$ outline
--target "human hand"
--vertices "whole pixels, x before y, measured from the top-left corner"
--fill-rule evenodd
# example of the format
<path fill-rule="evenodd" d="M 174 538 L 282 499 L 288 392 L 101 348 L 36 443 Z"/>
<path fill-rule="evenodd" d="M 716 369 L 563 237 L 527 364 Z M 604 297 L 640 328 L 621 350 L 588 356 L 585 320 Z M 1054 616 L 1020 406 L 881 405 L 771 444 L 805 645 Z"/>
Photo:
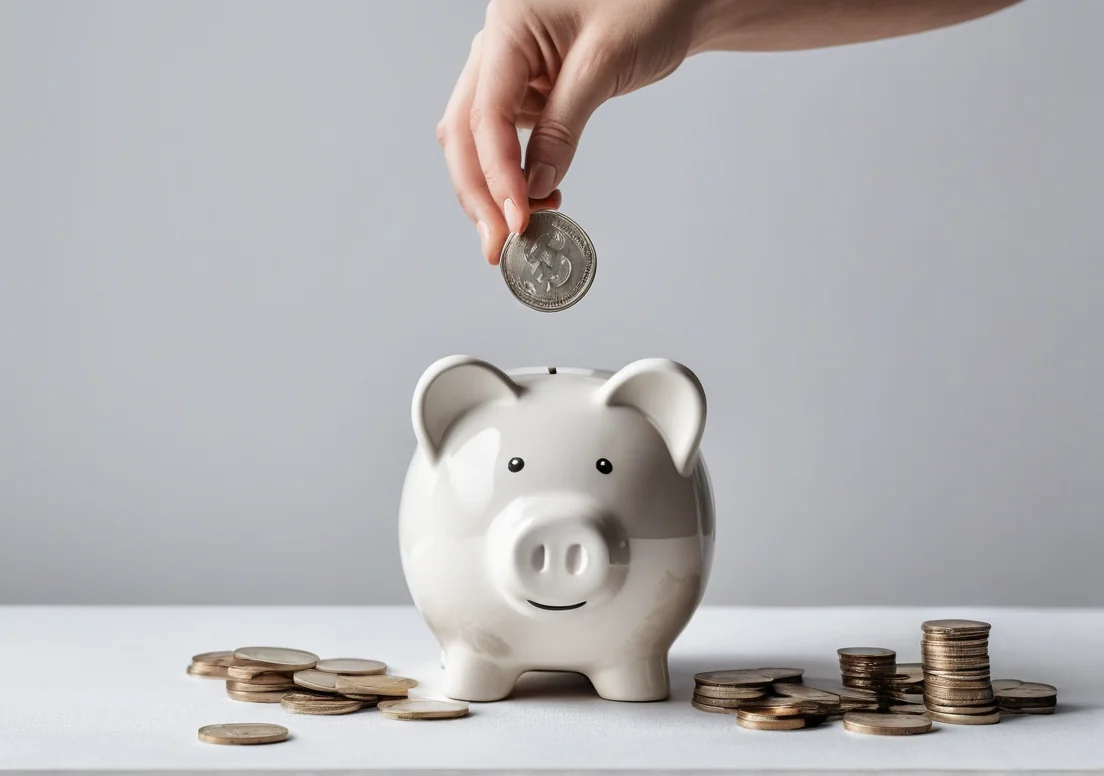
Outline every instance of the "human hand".
<path fill-rule="evenodd" d="M 477 227 L 486 260 L 494 266 L 509 232 L 523 232 L 532 211 L 558 208 L 562 198 L 557 188 L 568 171 L 587 121 L 601 103 L 655 82 L 672 73 L 690 53 L 699 0 L 490 0 L 483 29 L 473 40 L 471 52 L 436 130 L 460 204 Z M 531 128 L 523 171 L 518 128 Z"/>

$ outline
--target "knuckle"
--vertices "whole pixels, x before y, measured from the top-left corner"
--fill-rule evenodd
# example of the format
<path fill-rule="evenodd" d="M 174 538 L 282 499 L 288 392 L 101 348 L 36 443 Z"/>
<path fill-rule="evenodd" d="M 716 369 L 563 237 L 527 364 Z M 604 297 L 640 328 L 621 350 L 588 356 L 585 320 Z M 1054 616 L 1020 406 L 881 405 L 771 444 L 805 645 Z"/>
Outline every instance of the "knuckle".
<path fill-rule="evenodd" d="M 563 123 L 555 119 L 548 118 L 541 121 L 533 128 L 529 142 L 543 146 L 563 146 L 575 148 L 578 141 L 574 131 Z"/>
<path fill-rule="evenodd" d="M 439 145 L 444 148 L 446 144 L 450 133 L 449 132 L 447 121 L 443 119 L 436 124 L 436 138 Z"/>

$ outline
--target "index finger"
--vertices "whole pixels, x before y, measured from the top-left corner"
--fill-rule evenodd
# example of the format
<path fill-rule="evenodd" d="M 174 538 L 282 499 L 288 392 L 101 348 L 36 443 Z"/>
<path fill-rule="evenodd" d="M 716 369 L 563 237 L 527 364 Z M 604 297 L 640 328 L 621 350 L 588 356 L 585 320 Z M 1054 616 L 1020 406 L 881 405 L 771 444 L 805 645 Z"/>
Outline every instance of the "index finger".
<path fill-rule="evenodd" d="M 528 223 L 529 211 L 527 186 L 522 169 L 521 147 L 517 132 L 517 124 L 531 77 L 530 63 L 524 53 L 514 44 L 501 35 L 483 39 L 483 55 L 476 92 L 471 111 L 470 123 L 481 167 L 493 199 L 502 210 L 511 231 L 521 233 Z"/>

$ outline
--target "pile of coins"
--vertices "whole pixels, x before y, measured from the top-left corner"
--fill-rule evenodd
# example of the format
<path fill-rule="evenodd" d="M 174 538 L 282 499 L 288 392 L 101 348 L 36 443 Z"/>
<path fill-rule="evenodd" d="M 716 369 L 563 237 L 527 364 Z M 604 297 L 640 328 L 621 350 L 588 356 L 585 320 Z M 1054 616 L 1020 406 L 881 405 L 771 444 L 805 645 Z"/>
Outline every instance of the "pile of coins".
<path fill-rule="evenodd" d="M 989 624 L 962 620 L 936 620 L 923 623 L 921 642 L 922 663 L 897 663 L 895 651 L 879 647 L 846 647 L 838 650 L 842 686 L 827 689 L 806 685 L 802 668 L 766 668 L 707 671 L 696 675 L 692 706 L 701 711 L 732 714 L 740 728 L 759 730 L 796 730 L 814 727 L 841 718 L 845 730 L 855 733 L 890 736 L 930 733 L 933 721 L 955 724 L 989 724 L 999 721 L 1001 711 L 1031 714 L 1051 714 L 1057 706 L 1057 689 L 1050 685 L 1011 679 L 990 681 L 988 651 Z"/>
<path fill-rule="evenodd" d="M 245 647 L 230 651 L 207 652 L 194 656 L 187 670 L 190 676 L 224 679 L 228 696 L 235 701 L 254 703 L 279 703 L 287 713 L 313 715 L 342 715 L 377 706 L 382 716 L 400 720 L 419 720 L 463 717 L 468 713 L 468 703 L 446 700 L 408 698 L 408 691 L 419 684 L 414 679 L 386 674 L 387 666 L 382 661 L 357 658 L 321 659 L 312 652 L 276 647 Z M 234 725 L 212 725 L 199 729 L 199 741 L 217 744 L 264 744 L 286 740 L 289 731 L 281 726 L 249 723 Z"/>
<path fill-rule="evenodd" d="M 930 718 L 943 723 L 977 725 L 999 723 L 1000 716 L 991 684 L 988 644 L 991 625 L 987 623 L 968 620 L 933 620 L 922 623 L 921 658 L 924 675 L 924 700 Z"/>
<path fill-rule="evenodd" d="M 1053 714 L 1056 708 L 1057 690 L 1052 685 L 1011 679 L 994 680 L 992 684 L 1000 712 L 1031 714 Z"/>

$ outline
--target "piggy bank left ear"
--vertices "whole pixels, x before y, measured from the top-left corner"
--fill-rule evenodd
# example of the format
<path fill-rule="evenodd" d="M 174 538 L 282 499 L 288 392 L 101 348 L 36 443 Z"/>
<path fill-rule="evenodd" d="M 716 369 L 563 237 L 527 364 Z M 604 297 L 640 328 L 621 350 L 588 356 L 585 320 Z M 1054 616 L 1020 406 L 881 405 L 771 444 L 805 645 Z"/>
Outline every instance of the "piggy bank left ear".
<path fill-rule="evenodd" d="M 639 360 L 628 365 L 609 378 L 598 392 L 598 400 L 610 406 L 622 406 L 636 409 L 651 422 L 665 442 L 677 469 L 682 476 L 688 477 L 696 466 L 699 447 L 704 430 L 706 415 L 706 399 L 703 388 L 694 373 L 682 365 L 667 359 L 654 358 Z"/>
<path fill-rule="evenodd" d="M 468 356 L 458 355 L 439 359 L 424 372 L 415 389 L 412 405 L 412 424 L 419 444 L 431 461 L 438 460 L 446 434 L 455 422 L 466 413 L 483 404 L 494 401 L 513 403 L 521 393 L 520 387 L 498 368 L 484 361 Z"/>

